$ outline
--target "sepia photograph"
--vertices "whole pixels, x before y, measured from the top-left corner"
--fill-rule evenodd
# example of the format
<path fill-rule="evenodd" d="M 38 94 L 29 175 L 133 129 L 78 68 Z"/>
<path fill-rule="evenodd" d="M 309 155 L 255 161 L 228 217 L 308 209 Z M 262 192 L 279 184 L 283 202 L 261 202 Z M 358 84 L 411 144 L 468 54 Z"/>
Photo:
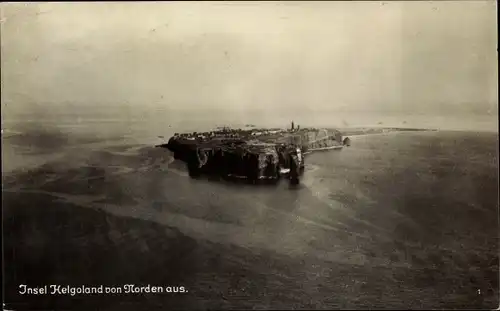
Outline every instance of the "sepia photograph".
<path fill-rule="evenodd" d="M 2 263 L 3 310 L 212 310 L 461 309 L 492 310 L 500 308 L 500 250 L 497 2 L 492 0 L 456 1 L 257 1 L 5 2 L 0 4 L 1 78 Z"/>

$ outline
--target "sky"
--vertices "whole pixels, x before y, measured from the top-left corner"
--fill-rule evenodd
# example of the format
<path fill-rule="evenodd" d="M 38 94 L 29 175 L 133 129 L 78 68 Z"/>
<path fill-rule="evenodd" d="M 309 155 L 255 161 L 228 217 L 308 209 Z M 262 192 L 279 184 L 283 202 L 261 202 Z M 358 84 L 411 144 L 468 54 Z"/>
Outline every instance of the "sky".
<path fill-rule="evenodd" d="M 434 1 L 286 2 L 155 2 L 1 3 L 1 80 L 2 112 L 7 113 L 39 109 L 47 111 L 84 110 L 90 107 L 132 109 L 137 107 L 157 109 L 261 111 L 302 110 L 317 112 L 353 112 L 392 114 L 419 114 L 442 115 L 459 114 L 498 115 L 498 77 L 496 1 Z"/>

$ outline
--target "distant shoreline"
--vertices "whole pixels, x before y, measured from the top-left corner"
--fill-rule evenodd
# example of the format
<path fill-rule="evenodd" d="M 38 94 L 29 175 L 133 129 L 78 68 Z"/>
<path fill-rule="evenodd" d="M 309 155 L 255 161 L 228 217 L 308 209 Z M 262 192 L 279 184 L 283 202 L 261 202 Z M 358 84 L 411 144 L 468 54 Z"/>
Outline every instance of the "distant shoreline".
<path fill-rule="evenodd" d="M 380 134 L 384 134 L 398 132 L 420 132 L 439 131 L 436 129 L 429 129 L 407 128 L 354 128 L 348 129 L 350 128 L 341 128 L 337 130 L 339 130 L 343 136 L 355 136 Z"/>

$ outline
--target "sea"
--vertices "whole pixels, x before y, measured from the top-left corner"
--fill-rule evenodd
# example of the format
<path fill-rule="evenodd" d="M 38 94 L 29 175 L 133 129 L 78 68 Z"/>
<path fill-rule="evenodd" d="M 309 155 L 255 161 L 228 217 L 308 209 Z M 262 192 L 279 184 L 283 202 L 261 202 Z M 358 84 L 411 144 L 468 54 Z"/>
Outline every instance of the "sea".
<path fill-rule="evenodd" d="M 276 185 L 249 185 L 203 179 L 190 179 L 183 163 L 173 159 L 168 150 L 154 147 L 174 133 L 224 125 L 214 120 L 179 115 L 174 118 L 146 119 L 64 117 L 47 119 L 31 117 L 2 121 L 2 203 L 5 309 L 128 310 L 161 308 L 194 310 L 223 309 L 495 309 L 499 306 L 499 210 L 498 130 L 442 129 L 437 131 L 401 132 L 351 136 L 351 147 L 309 154 L 306 158 L 306 169 L 299 186 L 293 187 L 284 181 Z M 20 284 L 31 288 L 58 285 L 72 287 L 104 287 L 109 292 L 72 294 L 66 293 L 20 294 Z M 166 289 L 159 293 L 144 292 L 140 287 L 157 286 Z M 123 292 L 131 286 L 139 292 Z M 375 122 L 381 127 L 391 122 Z"/>

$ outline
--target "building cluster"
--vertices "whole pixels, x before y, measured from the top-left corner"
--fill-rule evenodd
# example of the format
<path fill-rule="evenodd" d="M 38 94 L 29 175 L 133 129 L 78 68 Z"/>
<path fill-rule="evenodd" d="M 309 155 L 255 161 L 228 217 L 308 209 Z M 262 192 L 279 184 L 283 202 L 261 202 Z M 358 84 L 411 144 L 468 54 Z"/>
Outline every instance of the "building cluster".
<path fill-rule="evenodd" d="M 175 133 L 174 136 L 176 138 L 188 139 L 189 140 L 204 141 L 217 138 L 239 138 L 241 137 L 238 133 L 233 131 L 229 132 L 214 131 L 210 131 L 208 132 L 197 132 L 178 134 L 180 133 Z"/>
<path fill-rule="evenodd" d="M 221 127 L 211 131 L 184 133 L 175 133 L 173 139 L 179 141 L 183 141 L 195 143 L 218 142 L 216 141 L 228 143 L 233 141 L 237 144 L 238 141 L 246 141 L 248 145 L 260 145 L 260 143 L 287 144 L 298 145 L 302 145 L 304 141 L 304 137 L 300 134 L 308 129 L 301 129 L 292 122 L 291 128 L 285 129 L 274 128 L 268 129 L 255 128 L 251 129 L 235 129 L 227 127 Z"/>

